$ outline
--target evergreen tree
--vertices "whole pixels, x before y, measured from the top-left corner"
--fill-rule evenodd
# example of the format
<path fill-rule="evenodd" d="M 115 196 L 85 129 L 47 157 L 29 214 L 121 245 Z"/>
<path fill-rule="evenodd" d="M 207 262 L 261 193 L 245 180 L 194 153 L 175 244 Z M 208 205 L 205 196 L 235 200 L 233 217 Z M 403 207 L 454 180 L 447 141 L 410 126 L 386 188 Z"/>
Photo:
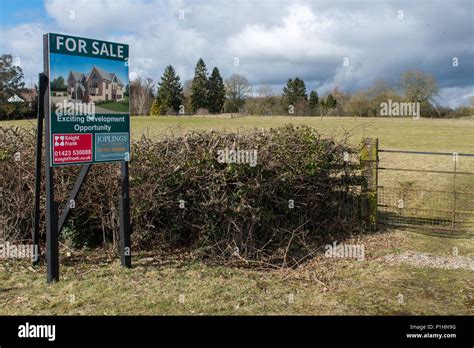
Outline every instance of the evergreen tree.
<path fill-rule="evenodd" d="M 309 104 L 310 108 L 314 109 L 317 106 L 319 99 L 318 95 L 316 91 L 312 90 L 310 93 L 309 98 Z"/>
<path fill-rule="evenodd" d="M 295 105 L 298 100 L 303 99 L 307 99 L 306 89 L 304 81 L 296 77 L 294 80 L 290 79 L 288 80 L 287 84 L 283 89 L 283 96 L 288 104 L 289 105 Z"/>
<path fill-rule="evenodd" d="M 173 109 L 174 112 L 178 112 L 179 108 L 182 103 L 183 95 L 183 89 L 181 85 L 179 76 L 171 65 L 170 65 L 165 68 L 164 73 L 158 85 L 157 103 L 159 107 L 160 114 L 165 114 L 169 109 Z M 155 109 L 156 111 L 156 104 Z"/>
<path fill-rule="evenodd" d="M 201 57 L 196 64 L 194 78 L 192 83 L 191 92 L 191 105 L 194 113 L 200 108 L 208 108 L 207 87 L 208 89 L 207 69 L 205 63 Z"/>
<path fill-rule="evenodd" d="M 157 98 L 156 97 L 151 106 L 150 113 L 151 115 L 156 116 L 160 115 L 160 104 Z"/>
<path fill-rule="evenodd" d="M 336 99 L 331 95 L 333 94 L 329 94 L 326 99 L 326 103 L 325 104 L 327 108 L 335 108 L 337 103 Z"/>
<path fill-rule="evenodd" d="M 67 87 L 64 79 L 62 76 L 57 77 L 59 78 L 54 79 L 51 83 L 51 90 L 56 91 L 65 91 Z"/>
<path fill-rule="evenodd" d="M 20 66 L 14 64 L 12 55 L 8 54 L 3 54 L 0 58 L 0 107 L 3 108 L 7 103 L 8 99 L 15 96 L 15 95 L 19 96 L 21 91 L 24 87 L 23 76 L 23 72 Z"/>
<path fill-rule="evenodd" d="M 224 105 L 225 101 L 225 87 L 221 76 L 217 67 L 214 67 L 208 81 L 208 86 L 207 90 L 208 94 L 207 96 L 208 100 L 207 102 L 208 108 L 211 113 L 220 113 Z"/>

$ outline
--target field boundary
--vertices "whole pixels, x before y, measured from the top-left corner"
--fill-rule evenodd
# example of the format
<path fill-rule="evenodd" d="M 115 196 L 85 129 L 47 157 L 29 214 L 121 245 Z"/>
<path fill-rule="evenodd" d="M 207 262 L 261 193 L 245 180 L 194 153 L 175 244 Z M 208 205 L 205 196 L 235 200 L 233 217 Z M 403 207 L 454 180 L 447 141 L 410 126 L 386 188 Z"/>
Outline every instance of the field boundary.
<path fill-rule="evenodd" d="M 389 171 L 444 175 L 452 177 L 450 190 L 415 189 L 406 187 L 392 187 L 377 183 L 377 194 L 378 222 L 383 225 L 419 228 L 441 231 L 452 234 L 466 232 L 472 236 L 474 229 L 474 192 L 460 189 L 457 185 L 458 176 L 474 176 L 474 172 L 458 170 L 459 157 L 474 157 L 474 154 L 468 153 L 420 151 L 385 149 L 377 149 L 377 182 L 379 171 Z M 429 156 L 451 156 L 453 160 L 453 170 L 431 170 L 416 168 L 409 168 L 380 166 L 379 153 L 422 156 L 419 161 L 425 160 Z"/>

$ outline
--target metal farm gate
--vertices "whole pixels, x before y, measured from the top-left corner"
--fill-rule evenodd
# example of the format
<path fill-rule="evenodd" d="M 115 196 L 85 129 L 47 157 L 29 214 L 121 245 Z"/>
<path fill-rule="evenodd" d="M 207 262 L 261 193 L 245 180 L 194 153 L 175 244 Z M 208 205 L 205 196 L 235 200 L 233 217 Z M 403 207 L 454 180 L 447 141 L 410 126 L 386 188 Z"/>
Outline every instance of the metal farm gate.
<path fill-rule="evenodd" d="M 395 150 L 378 148 L 378 139 L 366 139 L 364 144 L 369 144 L 373 151 L 372 164 L 374 178 L 369 175 L 376 195 L 373 200 L 377 202 L 376 221 L 377 225 L 400 226 L 450 233 L 474 235 L 474 189 L 471 185 L 474 181 L 474 154 Z"/>

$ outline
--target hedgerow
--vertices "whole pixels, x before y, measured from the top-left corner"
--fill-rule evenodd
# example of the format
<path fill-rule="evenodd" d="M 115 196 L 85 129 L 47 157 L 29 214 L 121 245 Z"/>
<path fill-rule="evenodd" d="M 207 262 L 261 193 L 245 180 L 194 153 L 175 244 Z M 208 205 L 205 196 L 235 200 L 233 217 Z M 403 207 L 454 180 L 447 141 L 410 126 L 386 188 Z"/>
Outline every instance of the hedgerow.
<path fill-rule="evenodd" d="M 353 152 L 345 140 L 321 137 L 314 129 L 304 126 L 287 126 L 267 130 L 255 130 L 239 133 L 226 133 L 210 131 L 193 132 L 180 136 L 164 136 L 157 139 L 144 138 L 133 142 L 130 166 L 130 180 L 132 239 L 134 249 L 183 249 L 192 251 L 196 256 L 221 260 L 237 257 L 247 260 L 263 260 L 274 262 L 294 263 L 312 253 L 324 242 L 358 231 L 361 225 L 360 208 L 359 171 L 347 161 L 347 154 Z M 0 196 L 0 238 L 11 240 L 26 240 L 30 238 L 33 224 L 35 132 L 19 128 L 0 129 L 0 171 L 1 175 Z M 119 225 L 119 163 L 93 165 L 61 236 L 62 240 L 74 247 L 92 247 L 117 240 Z M 79 166 L 55 168 L 55 200 L 64 203 L 79 171 Z M 256 163 L 219 163 L 218 150 L 256 150 Z M 44 194 L 41 203 L 44 213 Z"/>

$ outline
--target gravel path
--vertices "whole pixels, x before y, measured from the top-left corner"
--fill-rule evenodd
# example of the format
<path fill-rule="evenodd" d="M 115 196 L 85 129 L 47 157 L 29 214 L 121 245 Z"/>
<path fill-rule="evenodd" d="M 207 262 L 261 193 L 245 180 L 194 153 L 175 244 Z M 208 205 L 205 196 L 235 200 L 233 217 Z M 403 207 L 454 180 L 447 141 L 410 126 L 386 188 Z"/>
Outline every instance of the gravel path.
<path fill-rule="evenodd" d="M 437 256 L 429 254 L 416 252 L 408 252 L 396 255 L 395 254 L 385 255 L 384 260 L 391 264 L 399 264 L 404 263 L 419 267 L 437 268 L 446 269 L 463 269 L 474 270 L 474 258 L 463 256 Z"/>

